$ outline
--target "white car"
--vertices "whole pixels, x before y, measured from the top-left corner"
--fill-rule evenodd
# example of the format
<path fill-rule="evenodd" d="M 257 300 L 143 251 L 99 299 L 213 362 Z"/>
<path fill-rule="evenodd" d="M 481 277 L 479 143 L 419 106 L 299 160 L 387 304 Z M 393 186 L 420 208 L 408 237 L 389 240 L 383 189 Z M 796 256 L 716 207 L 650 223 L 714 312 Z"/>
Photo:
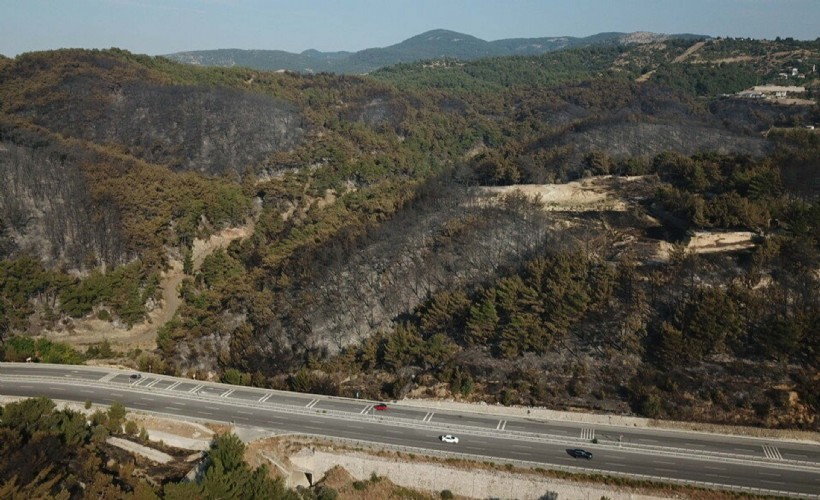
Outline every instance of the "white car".
<path fill-rule="evenodd" d="M 454 444 L 456 444 L 459 442 L 459 438 L 455 436 L 447 434 L 448 435 L 441 435 L 439 438 L 442 442 Z"/>

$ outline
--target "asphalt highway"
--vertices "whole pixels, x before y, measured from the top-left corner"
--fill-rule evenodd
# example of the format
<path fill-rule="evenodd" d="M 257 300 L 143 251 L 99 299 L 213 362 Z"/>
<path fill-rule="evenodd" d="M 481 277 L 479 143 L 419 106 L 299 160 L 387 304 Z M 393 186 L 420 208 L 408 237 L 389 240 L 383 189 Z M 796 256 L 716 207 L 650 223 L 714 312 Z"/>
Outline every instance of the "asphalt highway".
<path fill-rule="evenodd" d="M 815 444 L 667 430 L 558 422 L 475 413 L 462 413 L 390 403 L 387 411 L 375 411 L 372 405 L 378 402 L 233 386 L 143 373 L 140 378 L 130 378 L 135 372 L 80 366 L 0 363 L 0 395 L 19 396 L 46 396 L 53 399 L 108 404 L 119 401 L 129 409 L 163 413 L 208 421 L 230 422 L 242 426 L 476 455 L 487 459 L 528 461 L 551 466 L 584 468 L 591 472 L 643 475 L 659 479 L 688 480 L 729 486 L 754 488 L 820 497 L 820 445 Z M 572 448 L 583 448 L 595 454 L 593 460 L 575 459 L 566 452 Z M 443 433 L 456 434 L 460 439 L 459 444 L 445 444 L 437 439 Z"/>

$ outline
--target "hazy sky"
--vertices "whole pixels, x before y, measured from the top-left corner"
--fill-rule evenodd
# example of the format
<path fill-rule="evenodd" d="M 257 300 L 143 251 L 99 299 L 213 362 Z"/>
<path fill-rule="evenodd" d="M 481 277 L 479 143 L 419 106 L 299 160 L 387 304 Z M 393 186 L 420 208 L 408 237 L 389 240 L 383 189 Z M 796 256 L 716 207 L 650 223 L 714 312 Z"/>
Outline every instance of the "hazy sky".
<path fill-rule="evenodd" d="M 133 52 L 153 55 L 190 50 L 223 48 L 276 49 L 298 52 L 307 49 L 356 51 L 364 48 L 387 46 L 431 29 L 443 28 L 470 34 L 486 40 L 517 37 L 561 36 L 585 36 L 608 31 L 651 31 L 661 33 L 692 33 L 719 36 L 764 38 L 787 37 L 814 39 L 820 36 L 820 0 L 287 0 L 0 0 L 0 55 L 13 56 L 23 52 L 69 47 L 98 48 L 119 47 Z"/>

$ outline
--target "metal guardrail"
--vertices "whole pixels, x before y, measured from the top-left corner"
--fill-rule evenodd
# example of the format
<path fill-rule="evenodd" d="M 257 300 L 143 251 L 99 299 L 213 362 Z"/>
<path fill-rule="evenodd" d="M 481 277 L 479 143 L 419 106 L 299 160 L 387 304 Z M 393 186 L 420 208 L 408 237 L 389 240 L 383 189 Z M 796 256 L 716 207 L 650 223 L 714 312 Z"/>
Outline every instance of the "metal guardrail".
<path fill-rule="evenodd" d="M 485 437 L 515 439 L 555 444 L 565 444 L 569 441 L 589 443 L 587 439 L 550 436 L 518 431 L 484 430 L 479 428 L 442 423 L 421 422 L 397 417 L 386 417 L 375 415 L 366 415 L 336 410 L 325 410 L 273 403 L 269 401 L 259 402 L 203 395 L 124 383 L 91 381 L 83 380 L 83 387 L 120 388 L 137 393 L 167 396 L 192 401 L 226 404 L 231 406 L 315 416 L 421 429 L 442 429 L 457 433 Z M 814 499 L 820 496 L 783 491 L 681 479 L 561 465 L 491 456 L 462 453 L 337 437 L 301 432 L 287 432 L 293 434 L 380 448 L 385 448 L 423 455 L 512 464 L 530 468 L 542 468 L 571 472 L 615 476 L 658 482 L 667 482 L 709 488 L 752 493 L 764 495 L 776 495 Z M 650 445 L 620 446 L 616 444 L 596 443 L 598 447 L 630 452 L 653 451 L 664 455 L 688 458 L 712 458 L 725 463 L 738 463 L 750 465 L 791 466 L 798 465 L 801 469 L 816 473 L 820 468 L 815 462 L 787 460 L 773 461 L 746 455 L 704 452 L 705 457 L 693 457 L 691 451 L 681 452 L 676 449 L 666 449 Z M 76 381 L 57 377 L 0 374 L 0 380 L 43 382 L 62 385 L 76 385 Z M 204 419 L 158 411 L 150 410 L 148 412 L 191 421 L 200 421 Z M 275 391 L 255 390 L 263 395 Z M 206 383 L 198 383 L 213 388 L 217 387 Z M 642 448 L 661 448 L 657 450 L 646 450 Z"/>

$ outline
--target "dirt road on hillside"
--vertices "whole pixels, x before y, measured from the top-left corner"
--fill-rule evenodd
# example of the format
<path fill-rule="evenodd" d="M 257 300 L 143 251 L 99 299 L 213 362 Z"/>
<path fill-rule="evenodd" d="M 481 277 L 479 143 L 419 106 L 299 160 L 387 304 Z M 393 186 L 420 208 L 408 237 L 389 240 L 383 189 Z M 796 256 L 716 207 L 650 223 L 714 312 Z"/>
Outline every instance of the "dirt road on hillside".
<path fill-rule="evenodd" d="M 688 48 L 685 52 L 678 56 L 673 60 L 673 63 L 680 63 L 684 61 L 690 57 L 694 53 L 701 49 L 705 45 L 706 41 L 699 41 L 694 44 Z"/>
<path fill-rule="evenodd" d="M 158 306 L 148 313 L 146 321 L 135 325 L 131 329 L 94 318 L 75 320 L 63 330 L 48 330 L 43 333 L 43 337 L 67 343 L 83 351 L 90 345 L 108 340 L 113 350 L 125 353 L 134 349 L 150 350 L 156 348 L 156 337 L 158 329 L 173 318 L 181 302 L 178 292 L 178 288 L 185 276 L 183 272 L 183 263 L 177 259 L 172 259 L 168 270 L 164 272 L 159 285 L 162 293 L 162 299 Z M 246 238 L 253 233 L 254 224 L 251 222 L 243 226 L 225 229 L 205 240 L 195 239 L 192 249 L 193 269 L 198 270 L 206 257 L 218 249 L 227 247 L 233 240 Z"/>

